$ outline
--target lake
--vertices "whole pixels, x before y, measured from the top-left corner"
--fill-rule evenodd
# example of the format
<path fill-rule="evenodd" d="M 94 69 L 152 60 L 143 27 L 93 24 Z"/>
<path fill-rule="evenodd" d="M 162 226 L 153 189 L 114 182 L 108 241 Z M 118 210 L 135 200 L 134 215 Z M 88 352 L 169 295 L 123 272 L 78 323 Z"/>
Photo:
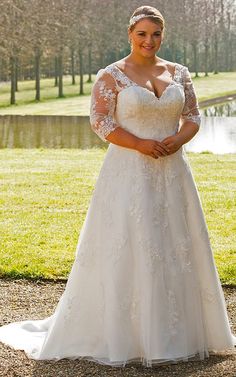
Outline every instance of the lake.
<path fill-rule="evenodd" d="M 0 117 L 0 148 L 79 148 L 83 149 L 95 146 L 100 147 L 107 147 L 109 143 L 105 143 L 90 129 L 89 118 L 86 116 L 33 116 L 27 115 L 23 116 L 17 115 L 4 115 Z M 186 151 L 197 152 L 209 151 L 209 152 L 222 154 L 227 153 L 236 153 L 236 101 L 232 101 L 225 104 L 210 107 L 201 110 L 202 116 L 202 121 L 200 129 L 196 136 L 185 146 Z"/>

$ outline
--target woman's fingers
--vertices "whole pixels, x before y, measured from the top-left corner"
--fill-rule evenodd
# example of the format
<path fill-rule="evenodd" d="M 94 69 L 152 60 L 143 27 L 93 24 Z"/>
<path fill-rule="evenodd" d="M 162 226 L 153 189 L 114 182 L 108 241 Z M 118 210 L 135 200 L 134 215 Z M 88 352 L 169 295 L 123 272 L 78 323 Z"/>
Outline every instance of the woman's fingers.
<path fill-rule="evenodd" d="M 167 145 L 163 143 L 158 142 L 158 146 L 162 148 L 164 151 L 168 153 L 169 151 L 169 149 Z"/>
<path fill-rule="evenodd" d="M 168 155 L 169 149 L 169 148 L 165 146 L 160 144 L 156 144 L 154 147 L 155 151 L 159 152 L 163 155 Z"/>
<path fill-rule="evenodd" d="M 153 158 L 158 159 L 160 157 L 154 153 L 153 153 L 151 154 Z"/>

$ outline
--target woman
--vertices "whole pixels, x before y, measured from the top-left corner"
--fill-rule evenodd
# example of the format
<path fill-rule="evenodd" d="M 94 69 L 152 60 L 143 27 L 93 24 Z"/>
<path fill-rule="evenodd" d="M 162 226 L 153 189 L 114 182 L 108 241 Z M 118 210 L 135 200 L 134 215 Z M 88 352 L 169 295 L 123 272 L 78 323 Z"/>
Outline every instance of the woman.
<path fill-rule="evenodd" d="M 148 366 L 157 363 L 169 363 L 199 357 L 203 360 L 212 351 L 222 351 L 233 347 L 235 339 L 230 330 L 223 293 L 215 266 L 199 198 L 182 146 L 197 133 L 200 122 L 200 117 L 191 77 L 186 67 L 163 60 L 156 55 L 163 40 L 164 18 L 155 8 L 145 6 L 137 9 L 131 17 L 128 32 L 132 49 L 130 55 L 99 71 L 92 93 L 91 112 L 91 127 L 102 139 L 110 144 L 100 172 L 80 236 L 75 260 L 65 290 L 53 315 L 43 320 L 18 322 L 0 328 L 0 340 L 16 348 L 24 349 L 30 358 L 39 359 L 83 358 L 105 364 L 120 366 L 132 361 L 139 361 Z"/>

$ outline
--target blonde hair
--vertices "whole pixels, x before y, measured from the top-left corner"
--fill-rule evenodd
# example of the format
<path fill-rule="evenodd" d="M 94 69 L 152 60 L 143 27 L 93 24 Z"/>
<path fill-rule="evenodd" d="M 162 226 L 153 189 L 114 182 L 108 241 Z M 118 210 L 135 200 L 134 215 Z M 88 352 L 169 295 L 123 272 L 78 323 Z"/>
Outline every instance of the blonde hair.
<path fill-rule="evenodd" d="M 129 24 L 129 30 L 132 31 L 138 21 L 144 18 L 148 18 L 149 19 L 153 22 L 159 25 L 160 25 L 162 30 L 165 28 L 165 21 L 160 11 L 153 7 L 149 6 L 140 6 L 142 7 L 138 7 L 133 13 L 130 19 Z"/>

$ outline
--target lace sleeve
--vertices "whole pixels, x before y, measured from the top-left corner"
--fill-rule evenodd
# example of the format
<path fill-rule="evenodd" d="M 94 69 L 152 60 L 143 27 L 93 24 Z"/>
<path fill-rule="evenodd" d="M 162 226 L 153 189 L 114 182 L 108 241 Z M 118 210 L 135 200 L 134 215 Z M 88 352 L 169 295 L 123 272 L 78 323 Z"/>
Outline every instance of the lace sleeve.
<path fill-rule="evenodd" d="M 91 95 L 90 116 L 90 122 L 92 130 L 104 141 L 107 142 L 106 137 L 114 130 L 119 126 L 114 120 L 114 114 L 116 106 L 117 93 L 116 83 L 115 79 L 110 74 L 106 72 L 103 69 L 98 72 L 95 82 L 93 86 Z"/>
<path fill-rule="evenodd" d="M 181 117 L 182 121 L 188 120 L 193 122 L 199 125 L 200 127 L 201 118 L 199 110 L 199 108 L 193 84 L 189 71 L 187 67 L 183 70 L 183 78 L 182 76 L 183 81 L 185 97 L 185 102 Z"/>

